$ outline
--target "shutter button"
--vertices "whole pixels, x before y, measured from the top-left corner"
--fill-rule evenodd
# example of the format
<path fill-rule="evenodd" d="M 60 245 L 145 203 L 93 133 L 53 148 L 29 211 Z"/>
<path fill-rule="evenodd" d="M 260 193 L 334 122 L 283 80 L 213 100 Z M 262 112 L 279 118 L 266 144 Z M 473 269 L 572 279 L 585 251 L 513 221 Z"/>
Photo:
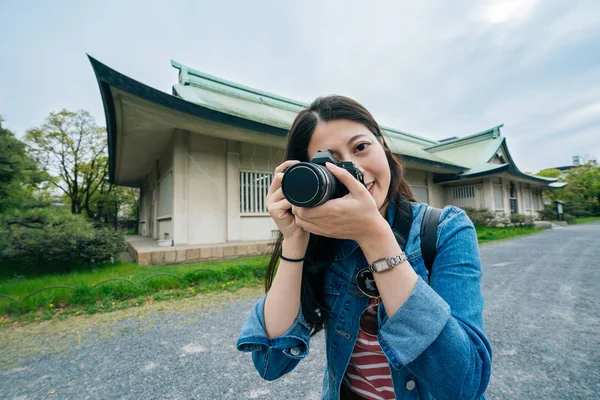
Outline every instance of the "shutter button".
<path fill-rule="evenodd" d="M 416 385 L 415 381 L 413 380 L 408 380 L 406 384 L 406 389 L 410 391 L 414 389 Z"/>
<path fill-rule="evenodd" d="M 300 353 L 300 351 L 298 347 L 292 347 L 290 351 L 293 356 L 298 356 Z"/>

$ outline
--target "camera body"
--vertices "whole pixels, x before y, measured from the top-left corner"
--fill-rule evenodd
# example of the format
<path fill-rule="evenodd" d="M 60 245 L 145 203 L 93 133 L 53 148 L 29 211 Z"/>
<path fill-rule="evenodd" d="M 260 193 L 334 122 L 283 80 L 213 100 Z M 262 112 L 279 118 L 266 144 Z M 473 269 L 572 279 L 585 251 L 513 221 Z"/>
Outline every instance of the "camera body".
<path fill-rule="evenodd" d="M 325 151 L 318 151 L 310 162 L 301 162 L 288 167 L 285 171 L 282 180 L 282 191 L 287 200 L 294 206 L 303 207 L 315 207 L 320 205 L 331 199 L 342 197 L 348 193 L 348 189 L 326 168 L 325 163 L 329 162 L 337 166 L 346 170 L 364 185 L 364 178 L 362 172 L 350 161 L 337 161 L 332 155 L 330 150 Z"/>

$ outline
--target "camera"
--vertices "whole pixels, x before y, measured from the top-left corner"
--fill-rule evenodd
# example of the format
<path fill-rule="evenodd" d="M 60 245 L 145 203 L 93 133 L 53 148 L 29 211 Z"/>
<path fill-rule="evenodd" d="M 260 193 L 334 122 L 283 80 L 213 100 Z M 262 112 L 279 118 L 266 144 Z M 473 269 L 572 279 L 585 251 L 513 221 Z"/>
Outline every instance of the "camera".
<path fill-rule="evenodd" d="M 331 199 L 342 197 L 350 192 L 326 167 L 324 163 L 329 162 L 337 166 L 346 170 L 364 185 L 364 178 L 362 172 L 350 161 L 344 161 L 338 162 L 332 155 L 330 150 L 324 151 L 319 150 L 313 159 L 309 162 L 301 162 L 288 167 L 284 172 L 281 188 L 285 197 L 292 205 L 300 207 L 315 207 L 320 205 Z"/>

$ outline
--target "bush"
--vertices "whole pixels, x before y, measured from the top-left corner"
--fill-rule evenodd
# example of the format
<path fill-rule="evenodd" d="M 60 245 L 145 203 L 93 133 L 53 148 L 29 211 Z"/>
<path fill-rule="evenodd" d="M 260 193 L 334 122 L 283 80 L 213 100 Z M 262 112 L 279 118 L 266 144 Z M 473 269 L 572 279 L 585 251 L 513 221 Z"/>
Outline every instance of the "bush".
<path fill-rule="evenodd" d="M 563 216 L 563 220 L 568 223 L 568 224 L 573 222 L 576 218 L 576 217 L 571 214 L 567 213 L 564 213 Z"/>
<path fill-rule="evenodd" d="M 534 217 L 532 216 L 527 216 L 519 213 L 515 213 L 510 215 L 510 222 L 514 225 L 521 227 L 532 227 L 534 224 Z"/>
<path fill-rule="evenodd" d="M 546 221 L 552 221 L 557 219 L 556 206 L 554 205 L 545 205 L 543 210 L 541 211 L 540 212 L 541 218 Z"/>
<path fill-rule="evenodd" d="M 122 233 L 104 227 L 96 228 L 82 215 L 73 215 L 67 210 L 54 207 L 49 207 L 22 211 L 16 211 L 10 215 L 3 215 L 0 234 L 3 238 L 0 244 L 0 257 L 10 263 L 18 265 L 23 272 L 33 273 L 65 271 L 108 262 L 127 248 Z"/>
<path fill-rule="evenodd" d="M 476 209 L 469 207 L 462 208 L 471 220 L 475 226 L 480 226 L 493 227 L 505 222 L 503 220 L 498 214 L 487 209 Z"/>

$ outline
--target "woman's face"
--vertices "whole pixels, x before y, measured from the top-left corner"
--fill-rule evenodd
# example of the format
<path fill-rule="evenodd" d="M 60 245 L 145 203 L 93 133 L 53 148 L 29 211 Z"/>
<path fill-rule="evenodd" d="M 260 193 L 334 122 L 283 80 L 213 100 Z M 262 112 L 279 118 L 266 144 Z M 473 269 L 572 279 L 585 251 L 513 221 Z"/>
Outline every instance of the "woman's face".
<path fill-rule="evenodd" d="M 334 157 L 339 161 L 351 161 L 362 171 L 367 188 L 376 201 L 377 206 L 381 213 L 385 213 L 384 203 L 389 189 L 391 176 L 388 162 L 382 145 L 367 127 L 357 122 L 346 120 L 335 120 L 327 122 L 319 122 L 311 138 L 308 148 L 308 155 L 311 160 L 319 150 L 331 150 Z"/>

